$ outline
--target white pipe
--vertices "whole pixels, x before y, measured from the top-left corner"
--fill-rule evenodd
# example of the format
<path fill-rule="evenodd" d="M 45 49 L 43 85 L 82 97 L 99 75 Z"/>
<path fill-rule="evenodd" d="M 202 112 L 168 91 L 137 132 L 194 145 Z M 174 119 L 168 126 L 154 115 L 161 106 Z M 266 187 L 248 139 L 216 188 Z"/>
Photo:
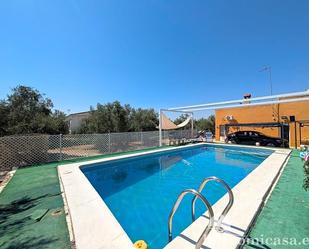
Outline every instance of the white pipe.
<path fill-rule="evenodd" d="M 191 138 L 193 138 L 194 122 L 193 117 L 193 111 L 191 114 Z"/>
<path fill-rule="evenodd" d="M 159 145 L 161 148 L 162 144 L 162 111 L 160 108 L 159 119 Z"/>
<path fill-rule="evenodd" d="M 175 110 L 163 109 L 159 109 L 162 111 L 170 112 L 174 112 L 187 113 L 191 113 L 183 110 Z"/>
<path fill-rule="evenodd" d="M 263 105 L 276 104 L 283 103 L 296 102 L 305 101 L 309 100 L 309 97 L 305 97 L 307 98 L 299 98 L 287 99 L 281 100 L 269 101 L 254 103 L 248 103 L 233 105 L 228 105 L 216 107 L 217 106 L 211 107 L 200 108 L 192 109 L 186 109 L 186 111 L 190 111 L 192 112 L 196 111 L 209 110 L 214 110 L 231 108 L 244 107 L 254 106 Z"/>
<path fill-rule="evenodd" d="M 306 91 L 284 94 L 275 95 L 271 96 L 267 96 L 259 97 L 248 99 L 243 99 L 228 101 L 211 103 L 207 104 L 196 105 L 180 107 L 166 109 L 169 111 L 178 111 L 182 110 L 185 111 L 192 110 L 196 108 L 199 108 L 199 110 L 203 110 L 216 109 L 214 108 L 200 109 L 206 107 L 211 107 L 215 106 L 222 105 L 237 103 L 241 103 L 245 101 L 249 101 L 252 102 L 257 101 L 274 99 L 290 97 L 295 97 L 300 96 L 309 95 L 309 90 Z"/>

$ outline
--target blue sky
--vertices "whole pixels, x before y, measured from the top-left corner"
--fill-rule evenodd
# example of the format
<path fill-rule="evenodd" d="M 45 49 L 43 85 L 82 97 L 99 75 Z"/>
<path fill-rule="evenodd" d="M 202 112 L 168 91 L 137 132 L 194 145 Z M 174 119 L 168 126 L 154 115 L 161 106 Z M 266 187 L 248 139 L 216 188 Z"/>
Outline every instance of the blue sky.
<path fill-rule="evenodd" d="M 136 107 L 173 107 L 240 98 L 244 93 L 251 93 L 255 96 L 269 95 L 268 74 L 259 72 L 263 65 L 272 65 L 274 93 L 307 90 L 309 85 L 309 1 L 294 0 L 276 1 L 267 0 L 247 1 L 227 0 L 187 1 L 177 0 L 163 1 L 146 0 L 139 1 L 97 0 L 8 0 L 0 2 L 0 98 L 4 98 L 11 88 L 19 84 L 25 84 L 36 88 L 52 99 L 56 109 L 74 112 L 88 110 L 90 105 L 118 100 Z"/>

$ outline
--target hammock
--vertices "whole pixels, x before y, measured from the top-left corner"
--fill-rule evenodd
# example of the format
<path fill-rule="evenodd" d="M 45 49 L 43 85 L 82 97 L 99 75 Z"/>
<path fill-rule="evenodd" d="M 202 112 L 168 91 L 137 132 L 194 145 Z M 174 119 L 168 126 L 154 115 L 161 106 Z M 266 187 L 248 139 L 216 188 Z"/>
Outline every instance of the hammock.
<path fill-rule="evenodd" d="M 163 112 L 162 115 L 161 119 L 162 123 L 162 130 L 172 130 L 181 128 L 186 126 L 190 121 L 192 117 L 189 117 L 183 122 L 178 125 L 177 125 L 170 120 Z"/>

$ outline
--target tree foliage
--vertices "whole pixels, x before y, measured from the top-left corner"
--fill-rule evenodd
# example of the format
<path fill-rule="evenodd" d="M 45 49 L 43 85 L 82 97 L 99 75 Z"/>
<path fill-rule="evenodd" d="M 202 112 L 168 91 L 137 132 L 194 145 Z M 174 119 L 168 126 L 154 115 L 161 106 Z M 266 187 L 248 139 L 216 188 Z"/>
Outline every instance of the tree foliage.
<path fill-rule="evenodd" d="M 196 120 L 194 120 L 194 127 L 198 130 L 210 131 L 213 133 L 215 133 L 215 116 L 213 115 L 211 115 L 207 118 L 203 118 Z M 187 119 L 189 115 L 187 114 L 181 114 L 179 117 L 174 120 L 174 123 L 178 125 L 179 124 L 183 122 Z M 189 123 L 183 128 L 186 129 L 190 128 L 191 124 L 192 123 Z"/>
<path fill-rule="evenodd" d="M 4 100 L 0 100 L 0 136 L 2 136 L 6 135 L 8 127 L 8 120 L 9 110 L 7 104 Z"/>
<path fill-rule="evenodd" d="M 189 116 L 189 114 L 181 114 L 180 116 L 176 118 L 173 122 L 177 125 L 178 125 L 185 121 Z M 188 126 L 191 124 L 189 123 L 187 126 Z"/>
<path fill-rule="evenodd" d="M 195 125 L 198 130 L 200 130 L 211 131 L 214 135 L 215 131 L 215 117 L 214 115 L 210 115 L 209 117 L 205 119 L 206 118 L 202 118 L 200 119 L 195 121 Z"/>
<path fill-rule="evenodd" d="M 59 110 L 52 111 L 53 105 L 51 100 L 43 95 L 35 89 L 25 86 L 17 86 L 5 100 L 0 100 L 0 136 L 19 134 L 31 134 L 36 133 L 57 134 L 61 133 L 64 134 L 68 132 L 68 126 L 65 120 L 65 114 Z M 129 104 L 123 105 L 118 101 L 105 104 L 97 104 L 96 108 L 91 108 L 91 112 L 89 117 L 83 121 L 78 133 L 100 133 L 117 132 L 140 131 L 149 131 L 156 130 L 159 123 L 158 118 L 158 113 L 153 109 L 132 108 Z M 215 120 L 213 115 L 205 119 L 194 120 L 195 129 L 203 130 L 211 130 L 214 134 L 215 126 Z M 180 124 L 187 119 L 188 115 L 183 114 L 174 121 L 176 124 Z M 189 123 L 184 129 L 189 128 L 191 124 Z"/>
<path fill-rule="evenodd" d="M 68 128 L 65 119 L 65 113 L 58 111 L 52 112 L 53 104 L 49 98 L 44 97 L 38 90 L 25 86 L 18 86 L 13 89 L 11 94 L 7 96 L 7 99 L 0 102 L 0 114 L 1 118 L 0 123 L 0 135 L 2 136 L 6 135 L 21 134 L 44 133 L 52 134 L 63 133 L 68 133 Z"/>
<path fill-rule="evenodd" d="M 115 102 L 104 104 L 97 104 L 96 111 L 91 107 L 91 113 L 89 118 L 83 120 L 79 133 L 101 133 L 116 132 L 139 131 L 144 131 L 155 130 L 158 123 L 158 116 L 154 109 L 140 109 L 142 108 L 135 109 L 128 105 L 122 106 L 119 101 L 113 101 Z"/>
<path fill-rule="evenodd" d="M 133 131 L 150 131 L 155 130 L 158 125 L 158 115 L 155 111 L 154 109 L 140 109 L 142 108 L 134 109 L 134 107 L 131 111 L 130 118 L 130 130 Z"/>

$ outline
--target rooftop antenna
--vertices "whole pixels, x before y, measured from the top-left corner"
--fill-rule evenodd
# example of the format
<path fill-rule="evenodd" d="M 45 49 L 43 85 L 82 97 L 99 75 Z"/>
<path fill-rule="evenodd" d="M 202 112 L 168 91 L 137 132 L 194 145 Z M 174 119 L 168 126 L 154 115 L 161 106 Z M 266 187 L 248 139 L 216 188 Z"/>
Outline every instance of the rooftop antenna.
<path fill-rule="evenodd" d="M 272 81 L 271 66 L 264 66 L 260 71 L 260 72 L 267 71 L 269 72 L 269 77 L 270 91 L 270 95 L 273 95 L 272 86 Z M 280 119 L 279 115 L 279 111 L 276 110 L 274 105 L 272 105 L 272 110 L 273 112 L 272 117 L 273 115 L 273 119 L 275 122 L 277 118 L 278 123 Z"/>
<path fill-rule="evenodd" d="M 272 75 L 271 66 L 265 66 L 258 72 L 268 71 L 269 73 L 269 77 L 270 91 L 270 95 L 273 95 L 272 82 Z"/>

